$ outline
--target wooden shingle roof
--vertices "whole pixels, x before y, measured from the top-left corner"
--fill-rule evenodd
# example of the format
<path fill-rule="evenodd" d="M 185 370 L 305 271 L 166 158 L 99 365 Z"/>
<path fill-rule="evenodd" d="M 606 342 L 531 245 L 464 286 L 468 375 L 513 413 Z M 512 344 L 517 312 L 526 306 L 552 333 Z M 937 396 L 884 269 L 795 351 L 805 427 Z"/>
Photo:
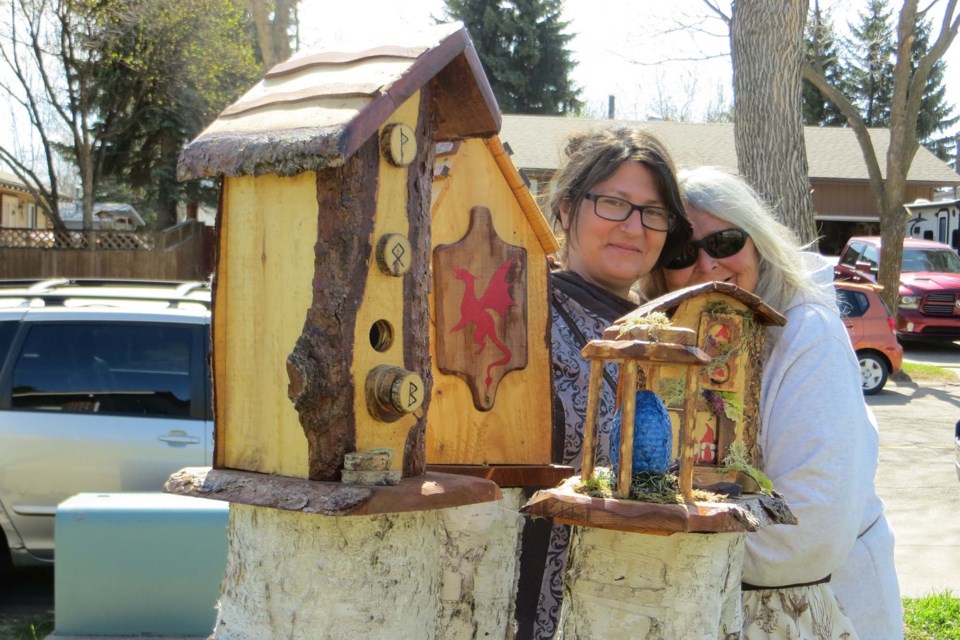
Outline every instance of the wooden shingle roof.
<path fill-rule="evenodd" d="M 309 51 L 272 68 L 263 80 L 228 108 L 182 152 L 178 168 L 179 179 L 227 175 L 232 176 L 271 173 L 287 176 L 324 167 L 340 166 L 387 121 L 393 112 L 416 92 L 429 85 L 438 139 L 451 139 L 497 134 L 501 123 L 499 109 L 467 31 L 459 22 L 414 32 L 397 34 L 393 44 L 356 45 L 349 50 Z"/>
<path fill-rule="evenodd" d="M 684 301 L 709 293 L 715 292 L 727 295 L 739 301 L 756 313 L 757 321 L 764 325 L 782 326 L 786 324 L 786 318 L 753 293 L 744 290 L 731 283 L 713 281 L 687 287 L 671 292 L 643 304 L 635 310 L 617 320 L 613 325 L 604 332 L 605 338 L 615 334 L 619 327 L 644 318 L 655 312 L 667 313 L 671 311 Z"/>
<path fill-rule="evenodd" d="M 733 123 L 688 123 L 653 121 L 619 121 L 547 116 L 504 115 L 501 137 L 514 151 L 514 161 L 520 169 L 552 171 L 558 167 L 565 139 L 571 134 L 587 130 L 627 126 L 643 128 L 659 138 L 669 149 L 678 168 L 708 165 L 721 167 L 735 172 L 737 168 Z M 804 127 L 810 179 L 823 180 L 868 181 L 868 176 L 861 151 L 852 129 L 836 127 Z M 960 176 L 927 149 L 920 146 L 907 177 L 910 183 L 943 186 L 960 185 Z M 885 157 L 888 144 L 887 129 L 870 129 L 870 135 L 880 162 L 881 172 L 885 173 Z"/>

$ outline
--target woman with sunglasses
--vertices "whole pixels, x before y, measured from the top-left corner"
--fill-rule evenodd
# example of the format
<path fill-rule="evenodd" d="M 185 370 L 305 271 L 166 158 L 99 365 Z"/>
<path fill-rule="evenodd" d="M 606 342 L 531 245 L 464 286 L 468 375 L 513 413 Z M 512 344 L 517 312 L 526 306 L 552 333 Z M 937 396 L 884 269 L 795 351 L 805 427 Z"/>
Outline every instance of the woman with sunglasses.
<path fill-rule="evenodd" d="M 579 354 L 586 342 L 596 338 L 615 320 L 636 308 L 639 300 L 631 290 L 639 278 L 672 257 L 690 238 L 690 226 L 685 217 L 673 163 L 664 146 L 654 137 L 640 130 L 623 128 L 579 134 L 567 142 L 564 161 L 554 177 L 548 209 L 564 240 L 563 269 L 551 273 L 552 337 L 554 388 L 554 440 L 559 446 L 555 461 L 579 469 L 582 462 L 582 442 L 590 364 Z M 524 533 L 517 607 L 517 638 L 551 638 L 556 631 L 568 538 L 568 527 L 551 527 L 549 521 L 528 519 Z M 609 418 L 613 415 L 617 370 L 612 366 L 606 371 L 600 413 Z M 609 464 L 609 426 L 598 435 L 598 464 Z"/>
<path fill-rule="evenodd" d="M 747 536 L 743 576 L 744 638 L 847 638 L 882 639 L 903 637 L 902 607 L 893 559 L 893 536 L 874 485 L 878 454 L 878 429 L 861 393 L 859 367 L 836 306 L 831 271 L 817 255 L 804 252 L 793 232 L 777 221 L 744 180 L 714 168 L 700 168 L 679 174 L 693 228 L 693 242 L 644 281 L 644 290 L 652 296 L 709 281 L 727 281 L 755 294 L 787 317 L 786 326 L 767 328 L 761 395 L 761 427 L 759 438 L 763 469 L 797 516 L 799 525 L 769 527 Z"/>

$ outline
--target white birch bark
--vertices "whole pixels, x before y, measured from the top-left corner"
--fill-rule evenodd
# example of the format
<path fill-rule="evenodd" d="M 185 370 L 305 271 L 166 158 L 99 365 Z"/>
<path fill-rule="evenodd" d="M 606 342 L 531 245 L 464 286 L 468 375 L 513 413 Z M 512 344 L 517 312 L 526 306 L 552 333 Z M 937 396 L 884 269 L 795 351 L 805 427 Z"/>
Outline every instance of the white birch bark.
<path fill-rule="evenodd" d="M 512 637 L 514 604 L 519 568 L 520 537 L 525 519 L 518 512 L 522 499 L 522 489 L 502 489 L 503 498 L 499 501 L 443 510 L 440 517 L 444 537 L 441 550 L 441 565 L 442 571 L 437 628 L 437 637 L 452 640 L 472 638 L 497 639 Z"/>
<path fill-rule="evenodd" d="M 428 511 L 370 516 L 333 517 L 238 504 L 231 504 L 228 555 L 214 640 L 332 640 L 413 638 L 427 640 L 435 638 L 440 568 L 439 555 L 441 531 L 439 511 Z"/>
<path fill-rule="evenodd" d="M 738 638 L 743 619 L 739 605 L 744 543 L 744 533 L 650 535 L 575 527 L 564 588 L 560 626 L 563 640 L 598 638 L 606 640 L 645 638 Z"/>
<path fill-rule="evenodd" d="M 504 489 L 501 501 L 441 510 L 371 516 L 334 517 L 237 504 L 231 504 L 228 557 L 213 640 L 330 640 L 408 638 L 420 640 L 482 638 L 505 638 L 512 634 L 513 604 L 519 569 L 518 558 L 523 519 L 519 512 L 521 489 Z"/>

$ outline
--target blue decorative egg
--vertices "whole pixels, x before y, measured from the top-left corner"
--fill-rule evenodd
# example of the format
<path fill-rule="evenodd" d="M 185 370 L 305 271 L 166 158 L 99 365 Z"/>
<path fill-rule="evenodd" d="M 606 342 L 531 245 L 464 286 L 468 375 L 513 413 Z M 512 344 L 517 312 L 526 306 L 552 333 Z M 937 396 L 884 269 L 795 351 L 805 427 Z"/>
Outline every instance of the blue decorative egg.
<path fill-rule="evenodd" d="M 633 456 L 632 472 L 666 473 L 670 464 L 672 445 L 672 429 L 667 409 L 659 397 L 650 390 L 637 391 L 634 423 Z M 619 448 L 622 414 L 622 409 L 615 414 L 611 429 L 610 442 L 610 457 L 613 470 L 616 475 L 619 465 Z"/>

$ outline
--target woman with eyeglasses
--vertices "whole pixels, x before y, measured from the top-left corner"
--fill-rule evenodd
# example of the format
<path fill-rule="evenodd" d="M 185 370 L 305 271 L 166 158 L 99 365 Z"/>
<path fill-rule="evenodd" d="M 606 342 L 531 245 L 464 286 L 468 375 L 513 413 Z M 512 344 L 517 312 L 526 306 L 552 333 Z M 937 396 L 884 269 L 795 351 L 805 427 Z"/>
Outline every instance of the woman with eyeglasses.
<path fill-rule="evenodd" d="M 666 149 L 656 138 L 640 130 L 624 128 L 580 134 L 570 139 L 564 151 L 565 159 L 554 177 L 548 210 L 564 240 L 563 268 L 551 273 L 552 337 L 554 392 L 554 441 L 559 445 L 555 461 L 579 469 L 582 463 L 582 443 L 590 365 L 579 353 L 587 341 L 598 338 L 606 327 L 638 306 L 639 299 L 630 289 L 656 266 L 671 258 L 690 239 L 690 226 L 686 219 L 673 163 Z M 556 633 L 569 528 L 529 519 L 524 532 L 517 606 L 517 638 L 551 638 Z M 617 369 L 611 365 L 606 372 L 600 407 L 601 414 L 597 464 L 609 466 L 609 426 L 614 410 Z"/>
<path fill-rule="evenodd" d="M 831 271 L 817 255 L 804 252 L 792 230 L 777 222 L 756 193 L 742 179 L 712 167 L 680 172 L 681 185 L 687 200 L 687 213 L 693 225 L 693 239 L 685 249 L 646 278 L 642 288 L 651 296 L 710 281 L 727 281 L 755 294 L 787 317 L 786 326 L 767 328 L 761 395 L 761 427 L 758 439 L 763 469 L 799 519 L 799 525 L 768 527 L 747 536 L 743 578 L 744 638 L 847 638 L 882 639 L 903 637 L 902 609 L 893 556 L 894 538 L 874 486 L 878 455 L 878 427 L 862 396 L 858 362 L 836 307 Z"/>

